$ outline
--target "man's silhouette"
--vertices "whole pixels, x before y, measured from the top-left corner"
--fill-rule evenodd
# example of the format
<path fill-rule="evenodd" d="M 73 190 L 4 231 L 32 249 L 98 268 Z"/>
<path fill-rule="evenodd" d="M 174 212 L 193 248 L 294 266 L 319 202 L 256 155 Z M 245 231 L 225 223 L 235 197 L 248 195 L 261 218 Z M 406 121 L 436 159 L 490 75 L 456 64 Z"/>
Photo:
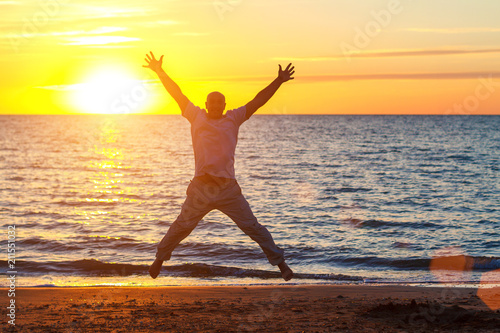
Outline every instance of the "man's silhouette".
<path fill-rule="evenodd" d="M 259 244 L 271 264 L 279 266 L 283 278 L 287 281 L 293 277 L 293 272 L 284 261 L 284 251 L 276 245 L 269 231 L 257 221 L 235 178 L 234 165 L 234 156 L 237 143 L 238 131 L 241 124 L 248 119 L 269 100 L 283 83 L 293 79 L 294 69 L 290 63 L 284 71 L 279 64 L 278 77 L 269 85 L 257 94 L 255 98 L 244 106 L 227 112 L 223 114 L 226 104 L 224 95 L 219 92 L 212 92 L 207 96 L 206 111 L 193 105 L 183 93 L 177 84 L 168 76 L 162 68 L 163 54 L 157 61 L 151 51 L 146 57 L 147 65 L 142 66 L 152 70 L 158 75 L 165 88 L 178 104 L 184 117 L 191 123 L 191 131 L 193 147 L 195 158 L 195 174 L 186 191 L 187 197 L 182 206 L 181 212 L 159 244 L 156 255 L 156 259 L 149 269 L 150 277 L 155 278 L 159 275 L 163 261 L 169 260 L 174 249 L 183 239 L 187 237 L 205 215 L 213 209 L 217 209 L 229 216 L 241 230 Z"/>

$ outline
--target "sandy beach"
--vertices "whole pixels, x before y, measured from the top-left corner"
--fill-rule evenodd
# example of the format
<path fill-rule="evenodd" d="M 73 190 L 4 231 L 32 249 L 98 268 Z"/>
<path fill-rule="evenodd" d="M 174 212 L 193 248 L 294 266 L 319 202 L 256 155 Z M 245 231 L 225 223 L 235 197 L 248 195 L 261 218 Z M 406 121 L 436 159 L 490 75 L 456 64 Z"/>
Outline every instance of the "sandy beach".
<path fill-rule="evenodd" d="M 499 288 L 494 288 L 478 297 L 477 289 L 465 288 L 350 285 L 306 286 L 302 285 L 250 286 L 172 287 L 104 287 L 66 288 L 20 288 L 16 290 L 16 325 L 14 329 L 4 321 L 2 331 L 35 332 L 350 332 L 500 332 L 500 309 L 492 310 L 500 298 Z M 6 290 L 1 290 L 2 295 L 7 295 Z"/>

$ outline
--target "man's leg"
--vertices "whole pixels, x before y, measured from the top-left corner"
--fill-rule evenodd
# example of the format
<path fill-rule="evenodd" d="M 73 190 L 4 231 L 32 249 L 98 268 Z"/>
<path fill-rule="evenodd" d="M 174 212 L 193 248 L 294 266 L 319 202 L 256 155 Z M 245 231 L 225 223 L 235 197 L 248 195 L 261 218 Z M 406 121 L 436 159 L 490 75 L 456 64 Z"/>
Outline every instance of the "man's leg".
<path fill-rule="evenodd" d="M 163 262 L 170 259 L 172 252 L 179 243 L 188 236 L 197 225 L 200 220 L 212 209 L 210 206 L 209 198 L 200 194 L 199 188 L 193 188 L 195 187 L 199 187 L 199 184 L 195 184 L 192 182 L 186 191 L 187 197 L 182 206 L 181 212 L 177 218 L 172 224 L 158 246 L 156 255 L 156 259 L 150 267 L 149 272 L 153 279 L 157 277 L 160 272 Z"/>
<path fill-rule="evenodd" d="M 269 230 L 258 222 L 251 209 L 247 201 L 241 193 L 238 184 L 237 186 L 239 191 L 235 197 L 217 205 L 216 208 L 230 217 L 244 233 L 248 235 L 253 240 L 257 242 L 267 257 L 269 262 L 273 265 L 278 265 L 282 273 L 283 278 L 287 281 L 293 277 L 293 271 L 286 265 L 284 258 L 284 251 L 276 245 Z"/>

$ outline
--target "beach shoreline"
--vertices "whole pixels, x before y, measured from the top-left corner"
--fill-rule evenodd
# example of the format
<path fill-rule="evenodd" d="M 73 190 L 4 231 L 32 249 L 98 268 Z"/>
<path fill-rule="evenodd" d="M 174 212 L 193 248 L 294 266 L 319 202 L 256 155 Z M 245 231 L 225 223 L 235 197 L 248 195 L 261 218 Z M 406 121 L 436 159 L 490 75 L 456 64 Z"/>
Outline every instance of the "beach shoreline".
<path fill-rule="evenodd" d="M 500 323 L 499 288 L 482 289 L 482 294 L 478 294 L 478 289 L 469 288 L 434 286 L 420 287 L 400 285 L 290 285 L 192 286 L 148 287 L 32 287 L 16 289 L 16 330 L 34 332 L 82 332 L 87 331 L 110 332 L 184 332 L 188 331 L 205 332 L 377 332 L 425 332 L 434 330 L 461 332 L 499 332 Z M 6 296 L 8 289 L 3 288 L 0 293 Z M 5 329 L 13 328 L 4 321 Z"/>

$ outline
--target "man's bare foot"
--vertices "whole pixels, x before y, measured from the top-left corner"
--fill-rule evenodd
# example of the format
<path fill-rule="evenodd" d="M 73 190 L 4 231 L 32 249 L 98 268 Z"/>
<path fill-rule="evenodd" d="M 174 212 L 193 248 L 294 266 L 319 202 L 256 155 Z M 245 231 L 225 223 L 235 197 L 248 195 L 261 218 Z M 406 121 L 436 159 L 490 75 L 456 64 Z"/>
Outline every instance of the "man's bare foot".
<path fill-rule="evenodd" d="M 159 274 L 160 273 L 163 262 L 162 260 L 156 259 L 150 267 L 149 269 L 149 273 L 152 278 L 155 279 Z"/>
<path fill-rule="evenodd" d="M 293 272 L 285 262 L 283 261 L 282 263 L 278 265 L 281 271 L 283 279 L 286 281 L 288 281 L 292 279 L 294 274 L 293 273 Z"/>

